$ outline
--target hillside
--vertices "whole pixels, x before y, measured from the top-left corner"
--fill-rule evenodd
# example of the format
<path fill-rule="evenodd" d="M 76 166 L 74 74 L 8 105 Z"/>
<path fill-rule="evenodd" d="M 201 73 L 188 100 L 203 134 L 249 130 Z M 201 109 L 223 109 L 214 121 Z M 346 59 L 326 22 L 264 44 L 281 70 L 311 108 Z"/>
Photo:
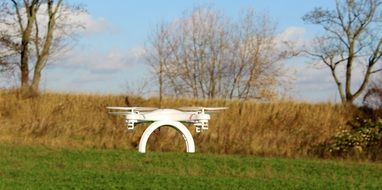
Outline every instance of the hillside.
<path fill-rule="evenodd" d="M 210 124 L 209 130 L 200 134 L 195 134 L 193 126 L 189 126 L 196 141 L 196 151 L 200 153 L 235 154 L 295 157 L 317 156 L 316 150 L 318 145 L 346 127 L 346 123 L 352 118 L 352 110 L 341 106 L 327 103 L 315 104 L 292 102 L 281 102 L 267 103 L 214 100 L 164 99 L 163 107 L 174 108 L 184 106 L 228 106 L 229 110 L 213 115 Z M 140 126 L 131 134 L 125 130 L 123 117 L 108 114 L 105 107 L 112 105 L 122 106 L 126 105 L 124 96 L 45 93 L 38 97 L 25 99 L 19 98 L 16 92 L 2 91 L 0 95 L 0 141 L 22 144 L 41 144 L 56 147 L 87 147 L 106 148 L 135 149 L 146 126 Z M 158 134 L 150 137 L 148 145 L 149 151 L 182 151 L 186 149 L 182 137 L 173 129 L 165 128 Z M 158 99 L 154 98 L 145 99 L 138 97 L 129 97 L 129 103 L 134 106 L 159 106 Z"/>

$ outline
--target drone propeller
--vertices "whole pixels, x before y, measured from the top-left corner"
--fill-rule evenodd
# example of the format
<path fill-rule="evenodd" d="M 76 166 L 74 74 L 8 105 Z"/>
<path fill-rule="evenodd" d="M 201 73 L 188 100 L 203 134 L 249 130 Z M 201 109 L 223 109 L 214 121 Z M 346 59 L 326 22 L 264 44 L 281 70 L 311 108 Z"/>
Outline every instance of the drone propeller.
<path fill-rule="evenodd" d="M 139 112 L 152 111 L 157 109 L 159 108 L 151 107 L 107 107 L 107 109 L 116 110 L 134 111 L 141 111 Z"/>
<path fill-rule="evenodd" d="M 124 115 L 131 114 L 131 112 L 108 112 L 109 114 L 116 115 Z"/>
<path fill-rule="evenodd" d="M 215 112 L 223 110 L 228 109 L 228 107 L 182 107 L 177 109 L 180 109 L 178 110 L 187 111 L 200 111 L 211 112 Z"/>

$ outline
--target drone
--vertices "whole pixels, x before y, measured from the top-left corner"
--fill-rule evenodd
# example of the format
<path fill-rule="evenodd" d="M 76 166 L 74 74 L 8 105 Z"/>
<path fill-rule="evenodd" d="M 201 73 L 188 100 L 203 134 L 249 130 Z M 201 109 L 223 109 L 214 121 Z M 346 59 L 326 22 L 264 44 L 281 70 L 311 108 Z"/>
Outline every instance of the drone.
<path fill-rule="evenodd" d="M 107 107 L 107 109 L 112 110 L 119 110 L 109 112 L 109 114 L 125 115 L 125 120 L 128 131 L 133 131 L 136 125 L 142 123 L 149 123 L 157 121 L 169 120 L 174 121 L 178 121 L 184 123 L 189 123 L 193 124 L 196 128 L 197 134 L 203 130 L 208 130 L 208 122 L 210 119 L 210 113 L 219 111 L 227 109 L 226 107 L 190 107 L 183 107 L 176 109 L 160 109 L 152 107 Z"/>
<path fill-rule="evenodd" d="M 208 130 L 208 122 L 210 119 L 210 113 L 213 113 L 228 109 L 227 107 L 183 107 L 176 109 L 160 109 L 152 107 L 107 107 L 109 114 L 120 115 L 125 116 L 125 120 L 126 126 L 128 131 L 133 131 L 138 124 L 147 123 L 152 123 L 144 132 L 140 141 L 139 148 L 139 152 L 145 153 L 146 145 L 148 139 L 152 132 L 159 128 L 163 126 L 168 126 L 172 127 L 176 129 L 181 133 L 185 140 L 187 148 L 187 152 L 195 152 L 194 142 L 192 136 L 190 132 L 183 124 L 194 124 L 197 134 L 205 130 Z"/>

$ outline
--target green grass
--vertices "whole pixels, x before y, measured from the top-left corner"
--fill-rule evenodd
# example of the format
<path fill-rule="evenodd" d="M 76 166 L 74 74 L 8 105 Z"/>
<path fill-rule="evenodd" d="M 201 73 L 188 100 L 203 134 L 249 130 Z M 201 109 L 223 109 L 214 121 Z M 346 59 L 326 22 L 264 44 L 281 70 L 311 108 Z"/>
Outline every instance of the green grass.
<path fill-rule="evenodd" d="M 153 153 L 141 154 L 135 151 L 127 150 L 74 149 L 55 149 L 38 146 L 25 146 L 5 144 L 0 144 L 0 189 L 200 189 L 329 189 L 382 189 L 382 163 L 363 163 L 314 160 L 298 160 L 279 158 L 265 158 L 249 156 L 213 155 L 177 153 Z"/>

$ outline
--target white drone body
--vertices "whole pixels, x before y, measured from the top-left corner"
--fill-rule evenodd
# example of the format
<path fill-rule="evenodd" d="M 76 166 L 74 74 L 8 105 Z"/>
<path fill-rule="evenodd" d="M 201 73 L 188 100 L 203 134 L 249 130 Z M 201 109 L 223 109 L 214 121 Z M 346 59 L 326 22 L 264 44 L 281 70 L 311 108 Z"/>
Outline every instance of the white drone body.
<path fill-rule="evenodd" d="M 203 130 L 208 130 L 208 122 L 210 119 L 210 113 L 228 109 L 225 107 L 208 108 L 204 107 L 184 107 L 177 109 L 162 109 L 146 107 L 106 107 L 110 110 L 115 110 L 108 113 L 113 114 L 124 115 L 128 131 L 133 131 L 136 125 L 141 123 L 145 123 L 149 122 L 152 123 L 145 131 L 140 141 L 139 148 L 139 152 L 145 153 L 146 145 L 148 138 L 154 130 L 162 126 L 168 126 L 173 127 L 179 131 L 185 139 L 187 147 L 187 152 L 195 152 L 194 142 L 190 132 L 188 130 L 182 123 L 189 123 L 193 124 L 196 128 L 197 134 Z"/>

